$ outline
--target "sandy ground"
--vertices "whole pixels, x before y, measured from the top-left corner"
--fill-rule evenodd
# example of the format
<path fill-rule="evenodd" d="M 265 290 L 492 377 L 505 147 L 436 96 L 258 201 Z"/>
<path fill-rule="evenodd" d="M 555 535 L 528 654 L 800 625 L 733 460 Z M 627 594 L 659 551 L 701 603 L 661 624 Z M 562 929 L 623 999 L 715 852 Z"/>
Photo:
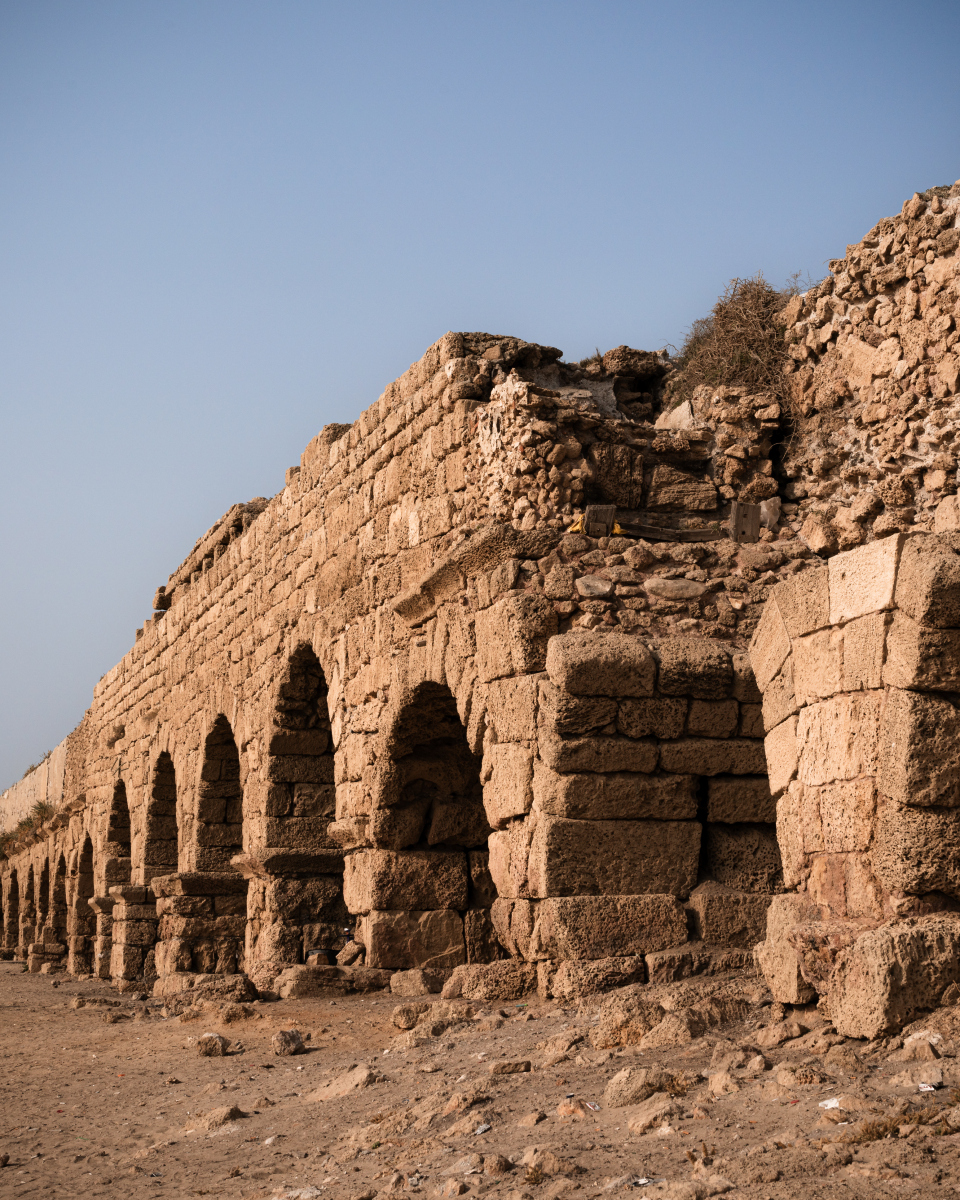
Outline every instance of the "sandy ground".
<path fill-rule="evenodd" d="M 636 1195 L 692 1198 L 721 1195 L 775 1199 L 960 1196 L 960 1112 L 953 1041 L 960 1010 L 942 1010 L 921 1026 L 935 1039 L 888 1043 L 867 1045 L 838 1038 L 817 1014 L 758 1001 L 748 1020 L 686 1044 L 656 1049 L 594 1049 L 589 1038 L 599 1004 L 560 1006 L 550 1003 L 475 1005 L 472 1018 L 444 1029 L 434 1021 L 405 1034 L 391 1022 L 400 999 L 387 993 L 211 1007 L 196 1018 L 162 1017 L 161 1003 L 117 996 L 105 983 L 26 974 L 21 963 L 0 963 L 0 1043 L 4 1084 L 0 1135 L 1 1197 L 237 1197 L 364 1200 L 391 1195 L 521 1197 Z M 671 1110 L 642 1134 L 630 1130 L 652 1103 L 614 1107 L 603 1096 L 609 1081 L 626 1067 L 662 1068 L 678 1079 Z M 270 1041 L 279 1029 L 310 1034 L 305 1054 L 277 1057 Z M 227 1057 L 201 1057 L 196 1038 L 212 1030 L 232 1040 Z M 916 1081 L 933 1062 L 944 1080 L 937 1091 L 920 1093 Z M 527 1063 L 532 1069 L 493 1074 L 490 1066 Z M 820 1102 L 836 1098 L 842 1105 L 825 1110 Z"/>

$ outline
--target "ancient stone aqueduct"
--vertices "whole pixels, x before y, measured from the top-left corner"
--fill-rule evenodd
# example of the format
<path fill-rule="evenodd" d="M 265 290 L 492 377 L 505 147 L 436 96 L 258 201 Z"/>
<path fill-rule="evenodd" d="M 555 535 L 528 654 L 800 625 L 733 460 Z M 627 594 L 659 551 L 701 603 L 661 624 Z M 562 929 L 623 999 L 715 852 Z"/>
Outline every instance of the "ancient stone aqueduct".
<path fill-rule="evenodd" d="M 677 409 L 659 407 L 668 358 L 621 347 L 583 366 L 563 364 L 559 350 L 487 334 L 446 334 L 352 425 L 326 426 L 308 446 L 277 496 L 231 507 L 161 588 L 129 654 L 100 681 L 84 719 L 42 766 L 2 796 L 7 827 L 39 796 L 58 810 L 40 831 L 9 847 L 2 866 L 2 954 L 26 959 L 31 970 L 68 969 L 167 996 L 211 975 L 246 975 L 264 991 L 298 979 L 355 987 L 382 985 L 384 971 L 423 968 L 440 986 L 573 996 L 618 985 L 760 966 L 776 998 L 797 1003 L 818 994 L 841 1030 L 864 1035 L 895 1027 L 960 983 L 960 506 L 957 501 L 960 184 L 918 194 L 830 265 L 830 275 L 783 311 L 790 413 L 768 396 L 706 386 Z"/>

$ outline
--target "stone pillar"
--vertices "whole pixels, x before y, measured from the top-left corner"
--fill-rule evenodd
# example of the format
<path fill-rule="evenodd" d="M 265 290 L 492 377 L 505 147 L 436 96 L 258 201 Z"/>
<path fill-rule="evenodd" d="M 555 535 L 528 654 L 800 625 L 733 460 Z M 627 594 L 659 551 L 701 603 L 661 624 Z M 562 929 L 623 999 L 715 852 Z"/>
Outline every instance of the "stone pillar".
<path fill-rule="evenodd" d="M 152 988 L 156 975 L 154 967 L 154 947 L 157 940 L 158 916 L 152 894 L 143 886 L 126 884 L 110 887 L 110 896 L 114 898 L 112 938 L 110 957 L 110 974 L 114 985 L 121 993 Z"/>
<path fill-rule="evenodd" d="M 111 976 L 111 961 L 113 924 L 112 911 L 116 899 L 111 895 L 105 896 L 95 896 L 89 899 L 88 903 L 96 915 L 96 928 L 93 951 L 93 973 L 97 978 L 109 980 Z"/>
<path fill-rule="evenodd" d="M 149 885 L 157 899 L 156 910 L 159 920 L 159 939 L 155 951 L 156 984 L 153 991 L 159 996 L 181 991 L 186 982 L 175 977 L 184 973 L 203 974 L 234 974 L 244 969 L 244 952 L 247 900 L 247 881 L 237 871 L 183 872 L 154 878 Z"/>
<path fill-rule="evenodd" d="M 796 1003 L 817 995 L 843 1035 L 870 1038 L 894 1031 L 918 1012 L 936 1006 L 946 988 L 960 979 L 960 712 L 954 706 L 960 687 L 960 533 L 896 535 L 832 557 L 826 567 L 802 572 L 773 590 L 751 645 L 751 660 L 762 692 L 770 789 L 778 796 L 777 831 L 789 894 L 775 898 L 770 910 L 766 940 L 758 948 L 758 958 L 777 1000 Z"/>

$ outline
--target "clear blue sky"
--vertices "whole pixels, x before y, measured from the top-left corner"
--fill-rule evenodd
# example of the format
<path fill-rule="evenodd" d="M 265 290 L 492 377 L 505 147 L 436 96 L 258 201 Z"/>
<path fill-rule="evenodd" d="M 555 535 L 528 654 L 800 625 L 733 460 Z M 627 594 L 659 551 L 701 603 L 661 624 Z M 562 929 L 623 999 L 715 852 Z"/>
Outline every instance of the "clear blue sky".
<path fill-rule="evenodd" d="M 448 328 L 509 333 L 559 346 L 570 360 L 624 342 L 643 349 L 676 343 L 732 276 L 762 271 L 777 284 L 797 270 L 820 278 L 827 262 L 914 192 L 960 176 L 960 4 L 953 2 L 535 2 L 331 3 L 294 0 L 1 0 L 0 34 L 0 788 L 12 782 L 81 719 L 96 680 L 128 650 L 156 589 L 205 529 L 233 502 L 275 493 L 305 444 L 325 422 L 351 420 Z"/>

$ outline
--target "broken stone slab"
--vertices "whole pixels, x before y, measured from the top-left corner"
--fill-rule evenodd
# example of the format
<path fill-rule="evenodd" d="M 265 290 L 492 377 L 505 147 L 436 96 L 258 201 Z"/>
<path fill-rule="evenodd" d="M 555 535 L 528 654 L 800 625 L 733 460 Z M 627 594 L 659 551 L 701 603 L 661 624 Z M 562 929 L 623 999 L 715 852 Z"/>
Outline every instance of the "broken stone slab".
<path fill-rule="evenodd" d="M 694 924 L 699 941 L 724 946 L 752 949 L 765 935 L 767 912 L 773 895 L 751 893 L 727 887 L 715 882 L 710 881 L 701 884 L 692 892 L 686 906 L 695 917 Z"/>
<path fill-rule="evenodd" d="M 355 1091 L 375 1085 L 383 1080 L 383 1076 L 364 1064 L 360 1064 L 345 1072 L 330 1082 L 308 1094 L 304 1099 L 314 1102 L 321 1102 L 344 1097 Z"/>
<path fill-rule="evenodd" d="M 275 979 L 276 990 L 282 999 L 294 999 L 318 995 L 331 991 L 342 993 L 382 990 L 389 987 L 392 971 L 366 967 L 347 967 L 299 964 L 285 968 Z"/>
<path fill-rule="evenodd" d="M 543 996 L 566 1002 L 589 995 L 594 995 L 628 985 L 646 982 L 646 966 L 642 956 L 628 957 L 615 957 L 578 961 L 566 960 L 556 964 L 548 961 L 539 963 L 538 991 Z"/>
<path fill-rule="evenodd" d="M 698 941 L 645 955 L 649 984 L 666 984 L 701 976 L 714 976 L 734 972 L 740 973 L 755 969 L 755 954 L 753 948 L 732 948 Z"/>
<path fill-rule="evenodd" d="M 829 1012 L 838 1032 L 844 1036 L 871 1039 L 895 1033 L 924 1010 L 935 1009 L 949 984 L 960 982 L 960 914 L 941 913 L 887 924 L 862 934 L 838 959 L 830 979 Z"/>
<path fill-rule="evenodd" d="M 450 972 L 446 970 L 409 969 L 394 972 L 390 979 L 390 989 L 392 994 L 405 997 L 418 996 L 441 992 Z"/>
<path fill-rule="evenodd" d="M 445 985 L 441 994 L 444 999 L 461 999 L 487 1002 L 498 1000 L 517 1000 L 537 989 L 537 970 L 534 964 L 508 960 L 487 964 L 464 965 L 456 968 Z"/>

